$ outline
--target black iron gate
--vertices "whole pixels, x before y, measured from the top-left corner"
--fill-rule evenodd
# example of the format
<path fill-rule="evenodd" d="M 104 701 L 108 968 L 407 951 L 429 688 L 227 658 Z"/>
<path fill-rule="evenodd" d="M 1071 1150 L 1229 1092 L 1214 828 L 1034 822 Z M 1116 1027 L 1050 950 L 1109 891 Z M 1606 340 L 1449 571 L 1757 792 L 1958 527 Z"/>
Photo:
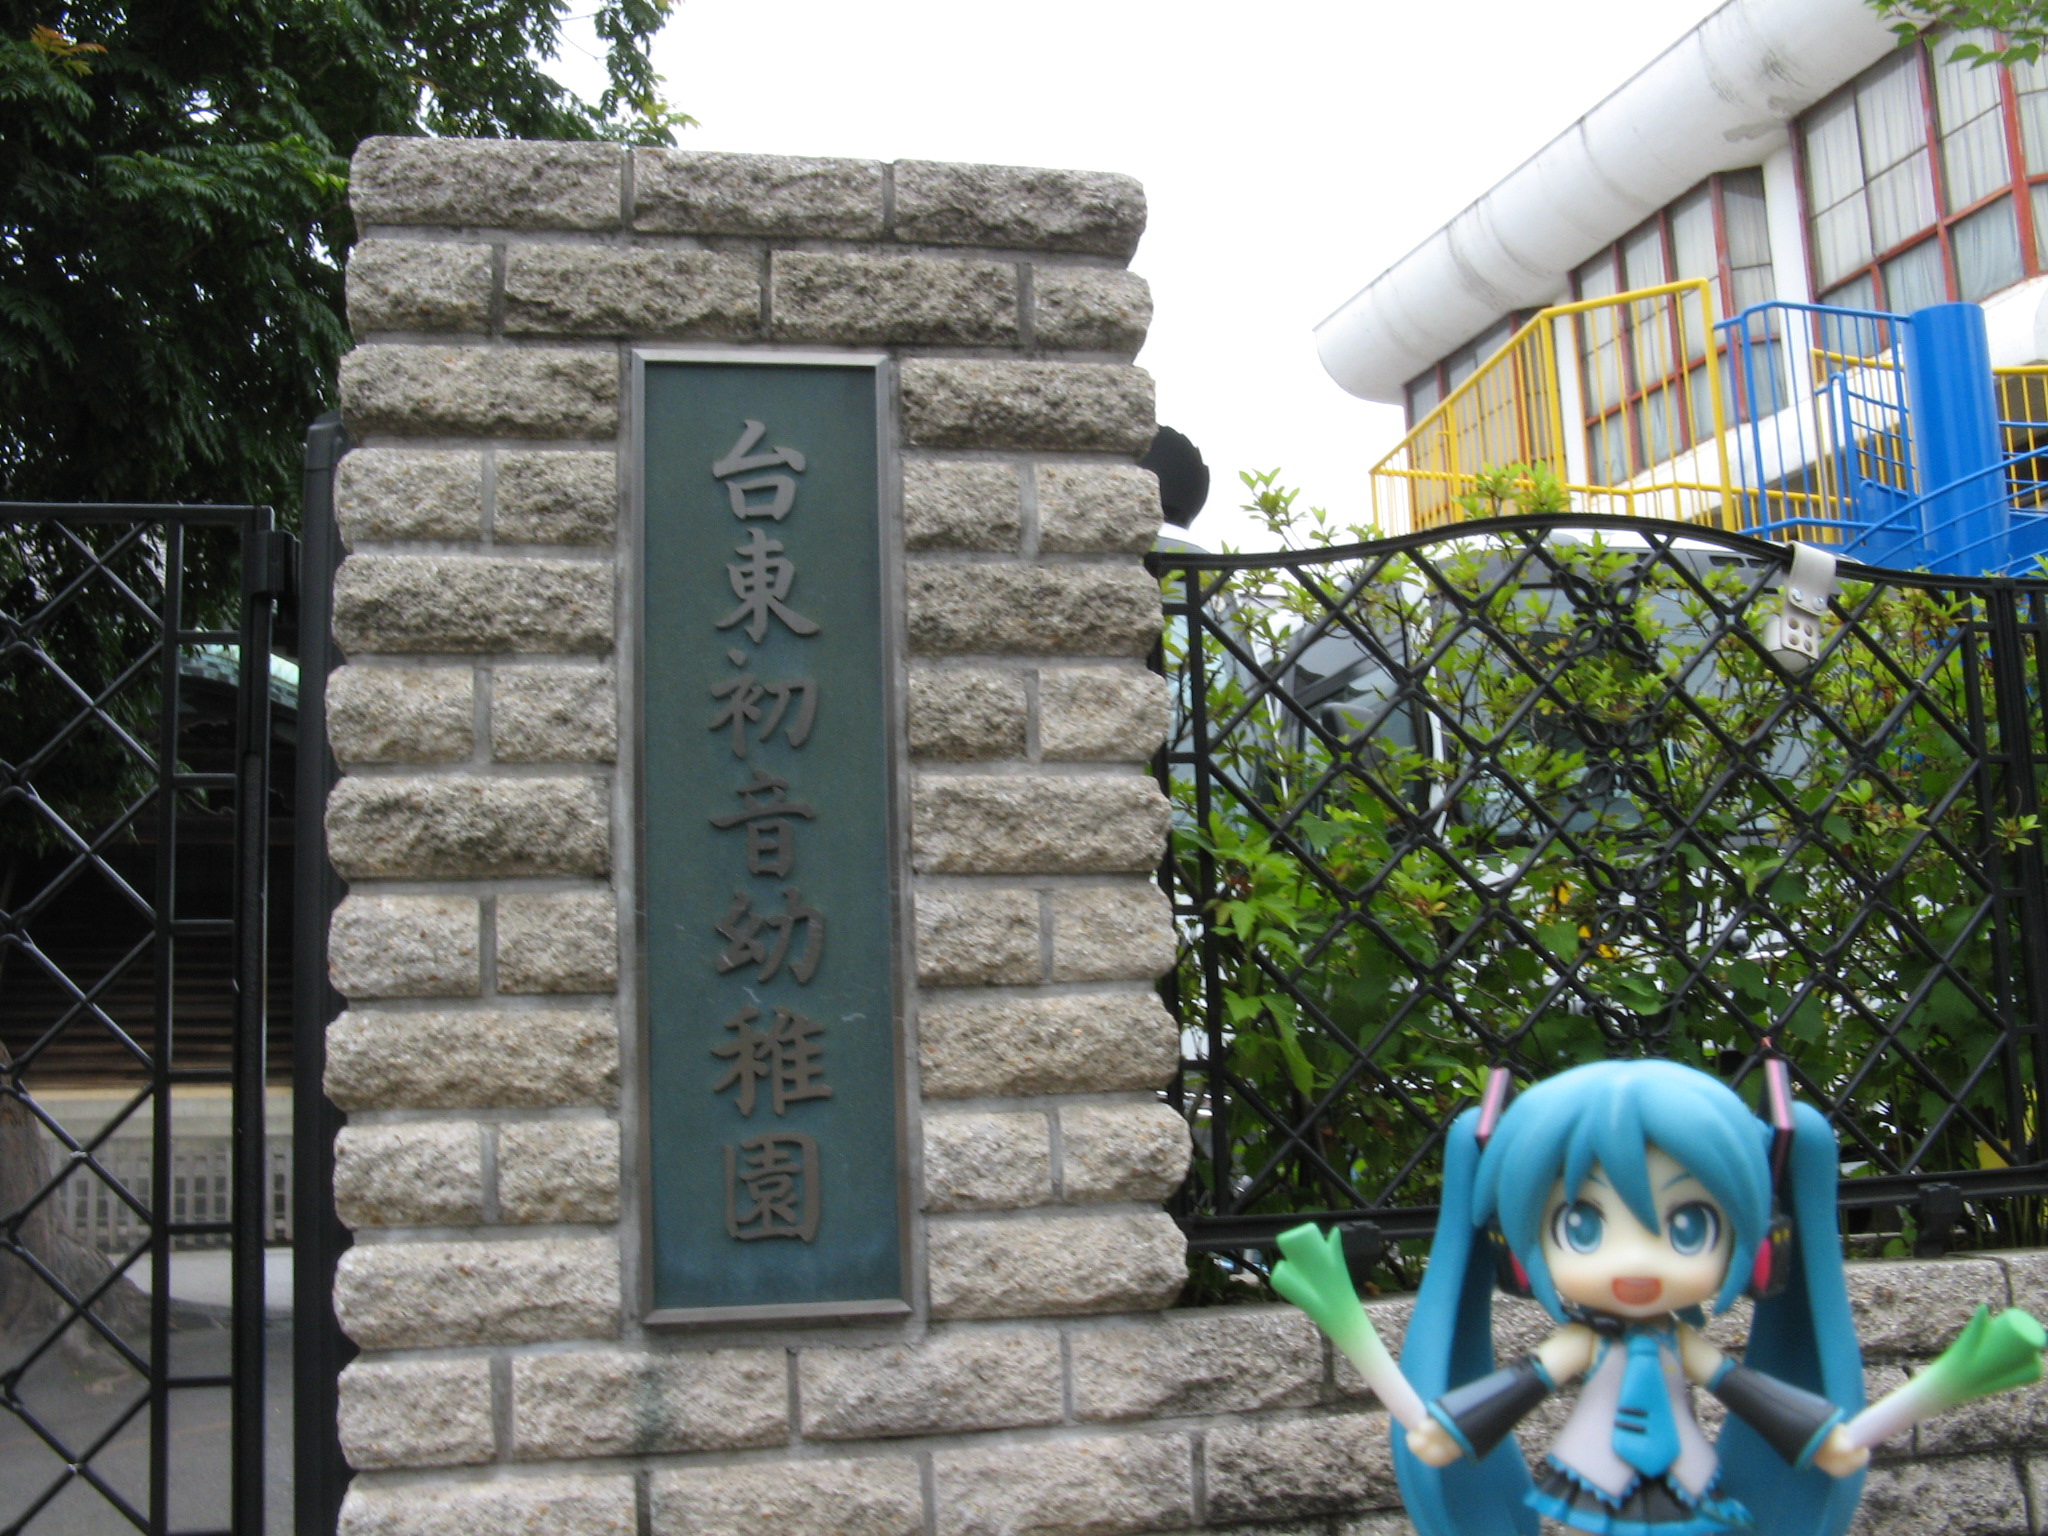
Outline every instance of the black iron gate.
<path fill-rule="evenodd" d="M 1786 549 L 1693 526 L 1566 514 L 1468 524 L 1364 545 L 1279 556 L 1153 555 L 1168 596 L 1163 667 L 1178 691 L 1175 732 L 1159 768 L 1177 813 L 1164 879 L 1182 926 L 1180 960 L 1166 987 L 1184 1030 L 1177 1096 L 1202 1150 L 1178 1210 L 1196 1250 L 1250 1252 L 1305 1215 L 1352 1224 L 1358 1256 L 1384 1255 L 1404 1279 L 1397 1243 L 1432 1229 L 1441 1135 L 1497 1063 L 1527 1080 L 1592 1057 L 1672 1055 L 1746 1085 L 1766 1052 L 1786 1055 L 1803 1096 L 1827 1110 L 1844 1147 L 1847 1226 L 1869 1251 L 1936 1248 L 1956 1234 L 1999 1246 L 2047 1242 L 2048 906 L 2042 851 L 2044 663 L 2048 663 L 2048 583 L 1958 579 L 1844 566 L 1821 661 L 1799 671 L 1772 654 L 1764 623 L 1781 610 Z"/>
<path fill-rule="evenodd" d="M 264 1256 L 286 1206 L 265 1137 L 267 913 L 272 846 L 271 705 L 293 682 L 272 660 L 273 612 L 290 585 L 294 546 L 261 507 L 0 505 L 0 1532 L 228 1532 L 251 1536 L 264 1530 Z"/>

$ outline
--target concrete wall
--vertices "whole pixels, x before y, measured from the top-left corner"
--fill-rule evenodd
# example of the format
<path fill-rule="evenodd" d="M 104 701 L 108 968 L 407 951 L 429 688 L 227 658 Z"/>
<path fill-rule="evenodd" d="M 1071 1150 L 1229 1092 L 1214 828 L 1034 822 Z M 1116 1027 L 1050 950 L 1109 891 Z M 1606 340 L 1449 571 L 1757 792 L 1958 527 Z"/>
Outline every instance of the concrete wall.
<path fill-rule="evenodd" d="M 1166 805 L 1143 769 L 1166 728 L 1164 688 L 1143 666 L 1159 627 L 1158 590 L 1138 561 L 1158 529 L 1153 484 L 1130 463 L 1153 435 L 1150 380 L 1130 365 L 1150 316 L 1146 285 L 1123 270 L 1144 223 L 1141 189 L 1125 178 L 1084 173 L 620 150 L 611 146 L 374 140 L 357 157 L 350 313 L 361 344 L 343 365 L 343 409 L 355 442 L 338 487 L 348 558 L 337 581 L 332 741 L 346 774 L 329 810 L 331 857 L 352 888 L 332 927 L 333 973 L 350 1006 L 330 1031 L 328 1091 L 351 1119 L 338 1144 L 337 1203 L 357 1237 L 337 1282 L 340 1320 L 365 1353 L 342 1378 L 341 1438 L 358 1472 L 343 1515 L 350 1536 L 827 1536 L 1100 1536 L 1240 1527 L 1364 1536 L 1401 1531 L 1382 1416 L 1301 1315 L 1267 1306 L 1167 1312 L 1184 1278 L 1181 1239 L 1157 1205 L 1187 1167 L 1187 1133 L 1154 1096 L 1173 1070 L 1175 1033 L 1150 984 L 1172 958 L 1169 913 L 1148 879 L 1166 836 Z M 898 358 L 902 504 L 888 513 L 905 575 L 904 740 L 917 965 L 907 1026 L 921 1130 L 918 1310 L 906 1325 L 717 1334 L 646 1329 L 637 1288 L 641 1171 L 630 1164 L 636 1042 L 630 937 L 633 720 L 619 705 L 632 643 L 619 629 L 631 471 L 622 383 L 633 343 L 886 347 Z M 2022 1533 L 2048 1498 L 2037 1394 L 1956 1416 L 1872 1476 L 1867 1529 Z M 1854 1282 L 1879 1385 L 1947 1340 L 1978 1299 L 2048 1302 L 2048 1260 L 2018 1257 L 1858 1268 Z M 1376 1303 L 1392 1334 L 1406 1306 Z"/>

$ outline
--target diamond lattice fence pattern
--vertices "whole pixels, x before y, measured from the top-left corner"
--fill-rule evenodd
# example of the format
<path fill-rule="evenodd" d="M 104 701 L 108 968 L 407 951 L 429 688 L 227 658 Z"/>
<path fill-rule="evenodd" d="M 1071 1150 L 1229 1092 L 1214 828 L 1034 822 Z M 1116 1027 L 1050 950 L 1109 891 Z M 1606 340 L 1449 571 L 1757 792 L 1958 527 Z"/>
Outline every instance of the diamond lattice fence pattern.
<path fill-rule="evenodd" d="M 1203 1153 L 1181 1207 L 1196 1247 L 1244 1248 L 1308 1213 L 1368 1219 L 1391 1238 L 1428 1232 L 1442 1132 L 1499 1063 L 1526 1080 L 1605 1055 L 1670 1055 L 1752 1087 L 1768 1050 L 1788 1056 L 1800 1094 L 1830 1114 L 1842 1142 L 1851 1228 L 1898 1228 L 1930 1181 L 1961 1186 L 1966 1233 L 1999 1244 L 2039 1241 L 2041 1034 L 2048 1003 L 2048 929 L 2039 823 L 2047 584 L 1961 581 L 1843 567 L 1833 631 L 1817 666 L 1794 673 L 1765 647 L 1764 623 L 1779 611 L 1784 549 L 1681 525 L 1580 517 L 1509 519 L 1292 557 L 1153 556 L 1168 598 L 1164 665 L 1178 692 L 1176 730 L 1161 767 L 1178 812 L 1166 875 L 1184 939 L 1169 991 L 1186 1028 L 1179 1095 Z"/>
<path fill-rule="evenodd" d="M 0 507 L 0 1532 L 221 1531 L 229 1527 L 238 1358 L 233 1307 L 185 1301 L 174 1261 L 227 1246 L 235 1231 L 234 1171 L 193 1161 L 196 1132 L 217 1143 L 230 1120 L 240 1040 L 253 1017 L 237 933 L 248 924 L 233 870 L 251 845 L 239 808 L 253 782 L 259 819 L 263 779 L 238 768 L 239 744 L 266 715 L 236 702 L 266 675 L 244 659 L 267 650 L 267 626 L 252 631 L 240 588 L 241 552 L 260 515 L 249 509 L 36 508 Z M 224 706 L 208 707 L 205 678 L 225 670 Z"/>

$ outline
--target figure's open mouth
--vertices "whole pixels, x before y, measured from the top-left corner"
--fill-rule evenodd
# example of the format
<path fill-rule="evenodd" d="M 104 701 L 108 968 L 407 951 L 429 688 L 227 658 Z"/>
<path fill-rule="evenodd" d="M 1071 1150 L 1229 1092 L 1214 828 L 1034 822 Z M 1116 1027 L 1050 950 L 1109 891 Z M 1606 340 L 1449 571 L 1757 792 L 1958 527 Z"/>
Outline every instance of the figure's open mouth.
<path fill-rule="evenodd" d="M 1611 1282 L 1611 1289 L 1617 1301 L 1625 1305 L 1636 1306 L 1652 1304 L 1661 1296 L 1662 1284 L 1659 1279 L 1652 1277 L 1618 1277 Z"/>

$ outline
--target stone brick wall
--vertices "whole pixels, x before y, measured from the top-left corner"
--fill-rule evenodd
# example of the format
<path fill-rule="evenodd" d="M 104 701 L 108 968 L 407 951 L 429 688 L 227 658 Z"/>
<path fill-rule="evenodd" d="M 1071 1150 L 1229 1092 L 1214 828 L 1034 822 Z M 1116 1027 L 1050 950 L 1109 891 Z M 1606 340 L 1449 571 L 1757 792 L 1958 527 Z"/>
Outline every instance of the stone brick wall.
<path fill-rule="evenodd" d="M 1150 317 L 1146 285 L 1123 270 L 1144 222 L 1141 190 L 1126 178 L 1086 173 L 625 150 L 596 145 L 374 140 L 357 155 L 350 313 L 361 344 L 343 365 L 343 410 L 355 442 L 337 487 L 348 556 L 337 582 L 332 742 L 346 774 L 329 807 L 330 853 L 352 889 L 332 924 L 332 972 L 350 1007 L 330 1030 L 328 1092 L 350 1115 L 338 1145 L 337 1204 L 357 1236 L 337 1281 L 340 1320 L 365 1353 L 342 1377 L 340 1433 L 357 1474 L 342 1517 L 349 1536 L 1025 1536 L 1118 1536 L 1240 1527 L 1335 1536 L 1400 1532 L 1382 1415 L 1300 1315 L 1267 1307 L 1167 1311 L 1183 1281 L 1182 1243 L 1158 1204 L 1187 1167 L 1186 1131 L 1154 1098 L 1175 1060 L 1175 1034 L 1150 985 L 1172 958 L 1169 913 L 1150 881 L 1168 816 L 1143 767 L 1166 728 L 1164 689 L 1142 664 L 1159 628 L 1158 592 L 1138 561 L 1158 529 L 1153 483 L 1131 463 L 1153 434 L 1150 380 L 1130 364 Z M 917 1314 L 889 1327 L 711 1334 L 642 1327 L 632 1081 L 630 729 L 620 707 L 623 379 L 633 343 L 887 347 L 899 358 L 907 801 L 917 969 L 909 995 L 922 1140 Z M 1872 1477 L 1873 1530 L 2022 1532 L 2048 1492 L 2036 1396 L 1957 1416 Z M 1876 1377 L 1933 1350 L 1979 1298 L 2048 1301 L 2048 1261 L 2025 1256 L 1857 1271 Z M 1377 1304 L 1397 1332 L 1404 1302 Z"/>

